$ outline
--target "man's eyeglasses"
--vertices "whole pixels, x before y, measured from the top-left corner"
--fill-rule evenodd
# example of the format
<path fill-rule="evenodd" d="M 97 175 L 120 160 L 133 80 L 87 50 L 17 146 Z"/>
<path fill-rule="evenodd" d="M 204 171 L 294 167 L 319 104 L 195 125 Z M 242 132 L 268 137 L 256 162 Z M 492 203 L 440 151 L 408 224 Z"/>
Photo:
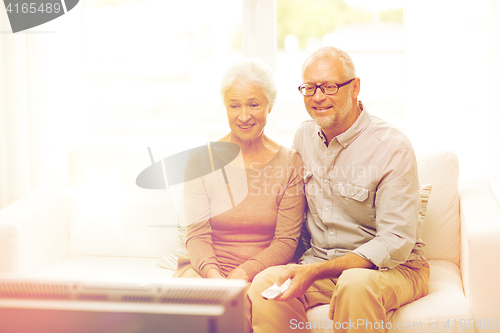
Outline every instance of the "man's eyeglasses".
<path fill-rule="evenodd" d="M 319 85 L 303 84 L 300 86 L 298 88 L 301 94 L 305 96 L 312 96 L 316 93 L 316 89 L 319 88 L 323 94 L 329 95 L 333 95 L 337 93 L 339 89 L 340 88 L 352 82 L 355 78 L 352 79 L 343 83 L 338 84 L 334 83 L 327 83 Z"/>

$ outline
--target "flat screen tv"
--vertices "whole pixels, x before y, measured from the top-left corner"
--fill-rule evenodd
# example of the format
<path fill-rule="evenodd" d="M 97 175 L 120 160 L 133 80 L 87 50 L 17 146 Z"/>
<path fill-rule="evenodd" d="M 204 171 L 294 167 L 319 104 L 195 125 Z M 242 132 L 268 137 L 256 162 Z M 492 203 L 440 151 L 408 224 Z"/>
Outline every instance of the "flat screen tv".
<path fill-rule="evenodd" d="M 134 283 L 65 280 L 0 276 L 0 332 L 5 333 L 15 332 L 24 333 L 94 333 L 98 332 L 115 333 L 218 333 L 243 333 L 247 331 L 244 314 L 244 302 L 246 282 L 242 280 L 180 278 L 168 279 L 161 283 Z"/>

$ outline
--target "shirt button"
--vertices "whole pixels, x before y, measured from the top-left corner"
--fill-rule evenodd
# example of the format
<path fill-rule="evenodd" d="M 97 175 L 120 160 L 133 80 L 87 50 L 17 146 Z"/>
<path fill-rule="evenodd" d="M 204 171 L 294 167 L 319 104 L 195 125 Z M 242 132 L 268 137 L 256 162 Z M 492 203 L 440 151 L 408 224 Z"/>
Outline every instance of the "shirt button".
<path fill-rule="evenodd" d="M 328 232 L 331 233 L 329 234 L 333 236 L 334 232 L 333 234 L 333 231 Z"/>
<path fill-rule="evenodd" d="M 330 208 L 325 208 L 325 212 L 326 210 L 328 213 L 329 209 Z"/>

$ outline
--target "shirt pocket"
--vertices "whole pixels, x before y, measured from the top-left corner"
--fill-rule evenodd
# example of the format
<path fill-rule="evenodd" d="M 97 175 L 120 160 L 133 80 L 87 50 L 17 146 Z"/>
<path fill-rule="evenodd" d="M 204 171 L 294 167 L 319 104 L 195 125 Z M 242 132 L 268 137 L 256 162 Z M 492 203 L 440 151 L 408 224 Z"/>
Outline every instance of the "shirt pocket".
<path fill-rule="evenodd" d="M 336 187 L 338 193 L 343 197 L 354 200 L 358 202 L 363 202 L 368 198 L 369 194 L 369 190 L 363 187 L 344 182 L 339 182 Z"/>

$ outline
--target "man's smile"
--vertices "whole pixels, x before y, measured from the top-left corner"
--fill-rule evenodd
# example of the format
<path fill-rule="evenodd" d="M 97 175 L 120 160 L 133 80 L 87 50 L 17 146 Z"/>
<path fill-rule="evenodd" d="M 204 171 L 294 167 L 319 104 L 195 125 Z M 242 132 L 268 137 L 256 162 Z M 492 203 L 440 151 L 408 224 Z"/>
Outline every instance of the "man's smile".
<path fill-rule="evenodd" d="M 256 124 L 253 124 L 249 125 L 239 125 L 237 126 L 244 130 L 246 130 L 251 128 Z"/>
<path fill-rule="evenodd" d="M 321 113 L 322 112 L 326 111 L 332 108 L 332 106 L 327 106 L 329 107 L 313 107 L 314 110 Z"/>

